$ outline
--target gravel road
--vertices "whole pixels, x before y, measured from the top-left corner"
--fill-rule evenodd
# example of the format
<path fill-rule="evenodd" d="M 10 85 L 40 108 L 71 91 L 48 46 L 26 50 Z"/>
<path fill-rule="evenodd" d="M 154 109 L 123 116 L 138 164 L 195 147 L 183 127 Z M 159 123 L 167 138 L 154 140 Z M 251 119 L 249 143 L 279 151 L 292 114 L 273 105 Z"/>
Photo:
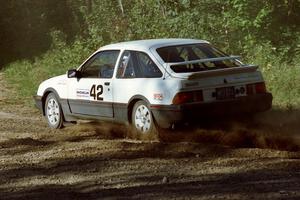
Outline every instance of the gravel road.
<path fill-rule="evenodd" d="M 166 142 L 138 140 L 124 126 L 105 123 L 81 122 L 76 125 L 69 126 L 62 130 L 50 130 L 47 126 L 46 122 L 33 107 L 17 103 L 7 98 L 9 89 L 0 72 L 0 199 L 231 199 L 300 199 L 300 116 L 299 111 L 285 111 L 275 110 L 258 116 L 250 123 L 225 122 L 211 126 L 190 128 L 170 133 L 166 137 Z"/>

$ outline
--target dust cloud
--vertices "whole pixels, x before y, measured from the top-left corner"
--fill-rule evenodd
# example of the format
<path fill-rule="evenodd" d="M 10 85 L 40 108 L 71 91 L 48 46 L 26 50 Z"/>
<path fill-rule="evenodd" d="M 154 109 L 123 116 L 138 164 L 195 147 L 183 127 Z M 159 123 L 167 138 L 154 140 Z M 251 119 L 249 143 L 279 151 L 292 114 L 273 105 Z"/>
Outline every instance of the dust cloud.
<path fill-rule="evenodd" d="M 159 135 L 160 142 L 169 143 L 175 143 L 184 142 L 210 144 L 216 144 L 228 146 L 234 148 L 254 148 L 271 149 L 291 151 L 300 151 L 300 111 L 291 111 L 273 110 L 268 112 L 260 114 L 248 120 L 229 120 L 225 119 L 217 121 L 211 120 L 192 126 L 180 127 L 179 130 L 175 130 L 161 131 Z M 130 127 L 117 124 L 88 122 L 90 123 L 81 123 L 77 126 L 71 128 L 68 132 L 79 132 L 88 134 L 88 137 L 95 137 L 107 139 L 125 138 L 137 140 L 157 140 L 158 138 L 153 135 L 142 136 L 138 134 Z M 76 141 L 76 137 L 70 140 Z"/>
<path fill-rule="evenodd" d="M 291 111 L 273 110 L 268 112 L 260 114 L 248 120 L 234 120 L 232 119 L 228 120 L 224 119 L 220 121 L 214 121 L 216 122 L 208 121 L 209 125 L 205 124 L 208 127 L 203 128 L 200 126 L 196 127 L 189 131 L 183 130 L 173 134 L 164 134 L 164 140 L 174 142 L 182 141 L 193 142 L 219 144 L 229 146 L 235 148 L 265 148 L 292 151 L 300 151 L 300 111 Z"/>

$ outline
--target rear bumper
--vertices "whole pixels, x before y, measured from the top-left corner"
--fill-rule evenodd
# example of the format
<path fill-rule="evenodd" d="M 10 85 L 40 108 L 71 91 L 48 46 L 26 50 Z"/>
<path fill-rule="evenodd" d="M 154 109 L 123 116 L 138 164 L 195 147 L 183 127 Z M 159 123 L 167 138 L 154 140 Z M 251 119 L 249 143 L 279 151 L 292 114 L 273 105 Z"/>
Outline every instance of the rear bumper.
<path fill-rule="evenodd" d="M 35 102 L 35 107 L 38 108 L 43 114 L 43 108 L 42 97 L 40 96 L 35 95 L 37 96 L 33 96 L 33 98 Z"/>
<path fill-rule="evenodd" d="M 202 103 L 192 103 L 180 105 L 156 106 L 151 106 L 152 113 L 158 125 L 163 128 L 169 128 L 172 124 L 177 123 L 195 121 L 202 118 L 206 118 L 220 116 L 226 116 L 244 114 L 254 113 L 266 111 L 272 108 L 272 100 L 273 98 L 271 93 L 266 93 L 264 94 L 258 94 L 250 96 L 236 98 L 234 99 L 221 101 Z"/>

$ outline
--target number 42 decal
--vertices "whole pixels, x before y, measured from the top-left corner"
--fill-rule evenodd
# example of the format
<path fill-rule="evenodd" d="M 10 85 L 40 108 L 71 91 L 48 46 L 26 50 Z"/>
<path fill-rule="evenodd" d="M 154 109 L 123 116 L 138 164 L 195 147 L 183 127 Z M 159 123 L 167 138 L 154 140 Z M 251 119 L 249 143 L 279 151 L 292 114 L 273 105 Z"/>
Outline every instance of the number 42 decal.
<path fill-rule="evenodd" d="M 97 85 L 97 87 L 94 83 L 94 85 L 92 85 L 90 92 L 90 96 L 94 98 L 94 100 L 96 100 L 103 101 L 103 97 L 101 97 L 99 96 L 103 94 L 103 86 L 101 85 Z"/>

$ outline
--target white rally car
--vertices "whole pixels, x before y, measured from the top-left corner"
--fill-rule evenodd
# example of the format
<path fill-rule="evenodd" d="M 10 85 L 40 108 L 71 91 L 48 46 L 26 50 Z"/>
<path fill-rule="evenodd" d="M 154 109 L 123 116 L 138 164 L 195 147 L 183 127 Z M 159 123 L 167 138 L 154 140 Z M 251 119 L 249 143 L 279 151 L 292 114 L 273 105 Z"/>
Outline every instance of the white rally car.
<path fill-rule="evenodd" d="M 51 128 L 61 128 L 64 122 L 73 122 L 79 119 L 91 119 L 110 120 L 132 124 L 140 133 L 150 133 L 157 127 L 168 128 L 175 124 L 184 122 L 201 120 L 201 118 L 213 117 L 217 115 L 257 113 L 268 110 L 272 105 L 272 95 L 266 91 L 265 82 L 257 66 L 244 64 L 240 61 L 238 56 L 230 56 L 215 48 L 208 41 L 189 39 L 155 39 L 153 40 L 145 40 L 125 42 L 104 46 L 91 55 L 78 69 L 71 69 L 66 74 L 49 79 L 41 83 L 35 97 L 36 105 L 42 112 Z"/>

